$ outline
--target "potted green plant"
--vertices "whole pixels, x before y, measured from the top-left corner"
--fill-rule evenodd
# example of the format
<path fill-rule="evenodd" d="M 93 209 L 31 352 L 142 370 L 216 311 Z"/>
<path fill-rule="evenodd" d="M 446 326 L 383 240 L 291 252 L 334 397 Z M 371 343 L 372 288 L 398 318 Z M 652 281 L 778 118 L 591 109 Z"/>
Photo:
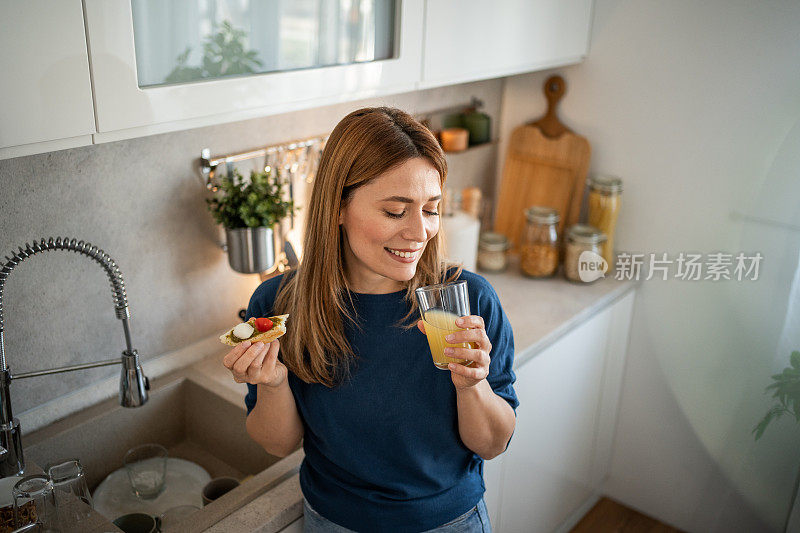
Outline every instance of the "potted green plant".
<path fill-rule="evenodd" d="M 770 408 L 762 419 L 752 430 L 756 441 L 762 436 L 766 428 L 772 420 L 776 420 L 785 414 L 792 416 L 796 422 L 800 423 L 800 351 L 793 351 L 790 356 L 790 366 L 783 369 L 782 373 L 771 375 L 773 383 L 766 387 L 765 392 L 774 390 L 773 395 L 776 400 L 775 404 Z M 798 472 L 790 501 L 791 505 L 784 526 L 784 531 L 788 531 L 795 526 L 790 526 L 790 521 L 798 525 L 798 518 L 793 508 L 798 504 L 798 491 L 800 487 L 800 472 Z"/>
<path fill-rule="evenodd" d="M 215 196 L 207 201 L 209 209 L 216 222 L 225 228 L 229 263 L 234 270 L 243 273 L 257 273 L 267 271 L 275 265 L 277 254 L 282 245 L 282 236 L 276 231 L 281 220 L 292 213 L 295 208 L 292 201 L 284 199 L 282 180 L 271 171 L 251 171 L 249 179 L 245 179 L 235 168 L 231 175 L 222 177 L 219 181 L 219 188 Z"/>

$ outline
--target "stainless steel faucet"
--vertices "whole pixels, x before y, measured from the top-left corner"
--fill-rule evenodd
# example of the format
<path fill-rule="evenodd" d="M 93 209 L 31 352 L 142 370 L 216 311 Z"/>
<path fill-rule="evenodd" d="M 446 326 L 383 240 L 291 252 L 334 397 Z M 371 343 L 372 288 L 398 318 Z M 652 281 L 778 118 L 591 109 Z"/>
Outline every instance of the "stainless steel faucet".
<path fill-rule="evenodd" d="M 22 474 L 25 466 L 21 437 L 20 421 L 13 417 L 10 392 L 10 384 L 12 380 L 118 364 L 122 365 L 119 396 L 121 405 L 125 407 L 139 407 L 148 400 L 149 381 L 141 368 L 137 351 L 132 348 L 128 320 L 130 316 L 122 274 L 114 261 L 102 250 L 88 243 L 74 239 L 51 238 L 28 244 L 8 257 L 0 269 L 0 478 Z M 100 264 L 106 272 L 110 281 L 114 300 L 116 317 L 122 321 L 125 336 L 126 348 L 120 358 L 17 374 L 12 375 L 6 360 L 4 348 L 3 293 L 6 280 L 15 266 L 28 257 L 48 250 L 64 250 L 73 251 L 86 256 Z"/>

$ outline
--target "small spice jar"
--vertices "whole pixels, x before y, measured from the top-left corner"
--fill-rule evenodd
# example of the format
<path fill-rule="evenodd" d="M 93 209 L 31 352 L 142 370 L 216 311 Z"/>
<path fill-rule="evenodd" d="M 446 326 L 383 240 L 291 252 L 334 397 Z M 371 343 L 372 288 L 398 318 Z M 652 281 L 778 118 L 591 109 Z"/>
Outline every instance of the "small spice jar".
<path fill-rule="evenodd" d="M 568 229 L 566 233 L 566 247 L 564 265 L 564 272 L 567 279 L 573 281 L 582 281 L 579 274 L 579 261 L 581 253 L 585 251 L 590 251 L 601 256 L 602 245 L 606 242 L 606 235 L 602 233 L 599 229 L 593 226 L 585 224 L 575 224 Z"/>
<path fill-rule="evenodd" d="M 613 249 L 615 228 L 621 204 L 622 182 L 618 177 L 605 175 L 593 175 L 589 181 L 588 218 L 588 224 L 594 226 L 607 236 L 607 240 L 603 245 L 600 253 L 609 265 L 609 269 L 614 269 Z"/>
<path fill-rule="evenodd" d="M 556 271 L 559 263 L 558 242 L 558 233 L 557 228 L 560 217 L 556 209 L 543 206 L 530 206 L 525 212 L 527 222 L 520 245 L 520 267 L 523 274 L 532 277 L 543 277 L 552 276 Z"/>
<path fill-rule="evenodd" d="M 461 190 L 461 210 L 469 214 L 475 218 L 480 218 L 482 209 L 482 192 L 480 188 L 476 187 L 469 187 Z"/>
<path fill-rule="evenodd" d="M 480 270 L 491 272 L 500 272 L 505 270 L 507 266 L 507 251 L 509 247 L 509 241 L 504 235 L 497 233 L 489 232 L 485 232 L 480 235 L 477 261 L 477 265 Z"/>
<path fill-rule="evenodd" d="M 444 152 L 456 152 L 466 150 L 468 146 L 469 133 L 468 129 L 457 127 L 443 129 L 440 134 L 441 140 L 441 145 Z"/>

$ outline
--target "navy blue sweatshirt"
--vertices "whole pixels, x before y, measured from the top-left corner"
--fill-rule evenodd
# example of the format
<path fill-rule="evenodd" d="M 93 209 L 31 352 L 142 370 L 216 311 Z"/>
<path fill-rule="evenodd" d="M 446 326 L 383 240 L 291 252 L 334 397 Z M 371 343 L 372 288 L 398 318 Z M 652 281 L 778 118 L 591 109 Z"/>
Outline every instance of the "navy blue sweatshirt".
<path fill-rule="evenodd" d="M 328 520 L 358 532 L 388 531 L 418 532 L 437 527 L 472 509 L 484 495 L 483 459 L 465 446 L 459 438 L 456 395 L 450 371 L 434 367 L 426 337 L 417 328 L 407 330 L 394 326 L 410 310 L 403 291 L 386 294 L 352 294 L 361 329 L 345 324 L 345 335 L 356 356 L 349 380 L 331 389 L 318 383 L 308 384 L 289 371 L 288 381 L 304 427 L 304 459 L 299 473 L 302 492 L 313 508 Z M 492 348 L 488 382 L 495 393 L 508 402 L 515 411 L 519 403 L 513 387 L 516 378 L 512 369 L 514 350 L 512 330 L 494 289 L 483 277 L 464 270 L 460 279 L 467 279 L 471 314 L 483 316 Z M 282 276 L 263 282 L 251 297 L 247 317 L 273 316 L 272 308 Z M 256 402 L 257 386 L 249 385 L 245 401 L 249 415 Z M 289 318 L 287 328 L 304 328 Z"/>

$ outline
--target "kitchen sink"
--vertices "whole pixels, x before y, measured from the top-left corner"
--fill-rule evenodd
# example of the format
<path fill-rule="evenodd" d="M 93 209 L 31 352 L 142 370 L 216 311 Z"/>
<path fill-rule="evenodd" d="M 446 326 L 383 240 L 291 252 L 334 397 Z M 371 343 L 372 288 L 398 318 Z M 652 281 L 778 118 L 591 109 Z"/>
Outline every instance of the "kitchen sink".
<path fill-rule="evenodd" d="M 193 531 L 207 528 L 296 472 L 290 468 L 269 468 L 282 460 L 267 453 L 247 435 L 245 427 L 246 410 L 240 394 L 188 368 L 154 380 L 148 403 L 138 408 L 122 408 L 114 397 L 22 437 L 27 463 L 42 467 L 47 463 L 66 458 L 78 458 L 84 466 L 89 487 L 92 492 L 107 475 L 123 465 L 123 457 L 128 449 L 143 443 L 159 443 L 168 449 L 170 456 L 193 461 L 206 469 L 212 478 L 223 476 L 235 477 L 242 482 L 240 486 L 205 507 L 191 519 Z M 97 516 L 106 531 L 114 526 L 107 522 L 117 517 L 108 517 L 104 520 Z"/>

